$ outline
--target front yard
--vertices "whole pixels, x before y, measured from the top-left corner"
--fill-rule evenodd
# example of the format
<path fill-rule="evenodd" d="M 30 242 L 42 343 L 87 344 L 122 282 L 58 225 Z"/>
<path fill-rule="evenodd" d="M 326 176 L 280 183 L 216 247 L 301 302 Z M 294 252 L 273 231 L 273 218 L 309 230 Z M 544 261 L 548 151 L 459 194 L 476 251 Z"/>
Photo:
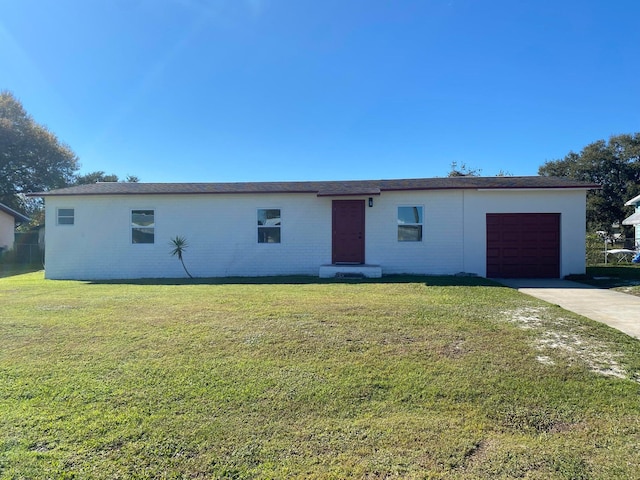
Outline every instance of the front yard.
<path fill-rule="evenodd" d="M 38 271 L 0 279 L 0 478 L 536 478 L 541 479 L 636 478 L 640 469 L 640 342 L 623 334 L 486 280 L 420 277 L 338 283 L 302 278 L 218 282 L 104 283 L 45 281 Z"/>

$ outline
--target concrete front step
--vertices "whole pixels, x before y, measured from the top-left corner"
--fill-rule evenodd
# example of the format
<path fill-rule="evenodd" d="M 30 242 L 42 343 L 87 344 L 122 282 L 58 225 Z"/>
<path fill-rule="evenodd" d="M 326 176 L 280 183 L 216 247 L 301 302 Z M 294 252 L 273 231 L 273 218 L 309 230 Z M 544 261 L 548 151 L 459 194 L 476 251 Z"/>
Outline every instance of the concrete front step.
<path fill-rule="evenodd" d="M 332 264 L 330 265 L 321 265 L 319 272 L 319 278 L 382 278 L 382 268 L 378 265 L 356 264 Z"/>

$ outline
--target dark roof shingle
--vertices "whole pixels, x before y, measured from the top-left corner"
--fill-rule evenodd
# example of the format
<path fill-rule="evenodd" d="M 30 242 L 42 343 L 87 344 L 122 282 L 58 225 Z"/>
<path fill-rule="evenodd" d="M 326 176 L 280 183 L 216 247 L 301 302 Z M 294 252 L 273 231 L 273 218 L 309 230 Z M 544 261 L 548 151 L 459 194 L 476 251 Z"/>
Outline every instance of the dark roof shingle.
<path fill-rule="evenodd" d="M 384 180 L 328 181 L 283 182 L 202 183 L 148 183 L 102 182 L 65 188 L 30 194 L 32 196 L 106 195 L 193 194 L 288 193 L 314 193 L 320 196 L 377 195 L 384 191 L 424 190 L 465 189 L 588 189 L 599 188 L 599 185 L 558 177 L 535 176 L 517 177 L 467 177 L 428 178 Z"/>

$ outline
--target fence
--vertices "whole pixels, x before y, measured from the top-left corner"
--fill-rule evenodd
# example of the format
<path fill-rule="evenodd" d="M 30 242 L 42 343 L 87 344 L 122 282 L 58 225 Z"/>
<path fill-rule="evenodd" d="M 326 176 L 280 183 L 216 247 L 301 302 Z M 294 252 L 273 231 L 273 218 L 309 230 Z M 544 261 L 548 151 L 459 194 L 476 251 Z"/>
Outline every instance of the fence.
<path fill-rule="evenodd" d="M 30 265 L 45 262 L 43 257 L 44 253 L 39 244 L 16 244 L 14 247 L 14 256 L 16 263 L 23 264 L 28 264 Z"/>
<path fill-rule="evenodd" d="M 634 238 L 606 238 L 597 234 L 587 234 L 586 239 L 586 262 L 587 266 L 592 266 L 606 264 L 628 264 L 633 255 L 620 256 L 604 253 L 609 251 L 618 249 L 637 250 Z"/>
<path fill-rule="evenodd" d="M 38 232 L 28 232 L 26 233 L 16 233 L 15 238 L 14 246 L 12 250 L 7 252 L 2 252 L 0 255 L 2 263 L 11 263 L 19 265 L 29 265 L 44 264 L 44 251 L 38 240 Z"/>

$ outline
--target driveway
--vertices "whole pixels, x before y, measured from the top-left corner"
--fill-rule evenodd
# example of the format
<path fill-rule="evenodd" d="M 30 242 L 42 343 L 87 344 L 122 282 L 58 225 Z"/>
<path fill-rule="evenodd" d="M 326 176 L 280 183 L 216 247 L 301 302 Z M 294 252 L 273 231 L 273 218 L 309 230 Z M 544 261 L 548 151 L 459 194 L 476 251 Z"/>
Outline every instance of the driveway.
<path fill-rule="evenodd" d="M 495 279 L 500 283 L 524 293 L 556 305 L 586 317 L 606 324 L 640 340 L 640 297 L 560 279 Z"/>

